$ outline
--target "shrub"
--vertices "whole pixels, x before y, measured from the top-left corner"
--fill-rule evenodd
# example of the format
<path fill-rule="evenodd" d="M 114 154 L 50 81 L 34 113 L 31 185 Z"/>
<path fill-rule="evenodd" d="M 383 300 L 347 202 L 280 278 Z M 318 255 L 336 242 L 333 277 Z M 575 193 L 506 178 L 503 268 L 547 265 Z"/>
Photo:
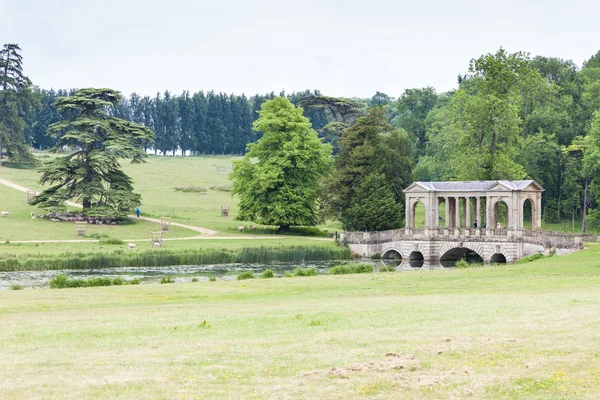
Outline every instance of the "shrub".
<path fill-rule="evenodd" d="M 91 277 L 93 278 L 88 278 L 87 283 L 88 284 L 83 286 L 86 286 L 94 287 L 97 286 L 111 286 L 112 282 L 110 278 L 106 277 Z"/>
<path fill-rule="evenodd" d="M 18 284 L 12 284 L 11 287 L 12 290 L 22 290 L 23 288 L 23 286 Z"/>
<path fill-rule="evenodd" d="M 86 234 L 85 237 L 88 238 L 92 238 L 101 239 L 106 238 L 109 236 L 105 234 L 92 233 L 94 234 Z"/>
<path fill-rule="evenodd" d="M 376 253 L 372 255 L 371 258 L 371 259 L 375 260 L 379 260 L 381 259 L 381 255 L 380 253 Z"/>
<path fill-rule="evenodd" d="M 396 271 L 396 267 L 394 265 L 388 264 L 383 264 L 378 267 L 379 272 L 394 272 Z"/>
<path fill-rule="evenodd" d="M 185 193 L 189 192 L 196 193 L 203 193 L 207 192 L 207 189 L 202 187 L 196 186 L 177 186 L 179 187 L 174 187 L 175 191 L 180 191 Z"/>
<path fill-rule="evenodd" d="M 115 277 L 112 282 L 112 285 L 123 285 L 124 283 L 123 279 L 120 277 Z"/>
<path fill-rule="evenodd" d="M 209 277 L 209 281 L 213 282 L 217 280 L 216 277 L 217 276 L 211 275 Z"/>
<path fill-rule="evenodd" d="M 198 278 L 197 277 L 193 277 L 195 278 L 192 278 L 192 282 L 198 282 Z"/>
<path fill-rule="evenodd" d="M 174 283 L 175 282 L 171 276 L 169 275 L 162 277 L 160 282 L 161 284 L 165 284 Z"/>
<path fill-rule="evenodd" d="M 245 272 L 240 273 L 237 277 L 238 280 L 253 279 L 255 278 L 253 271 L 243 271 Z"/>
<path fill-rule="evenodd" d="M 230 192 L 232 187 L 231 185 L 214 185 L 216 186 L 211 186 L 210 189 L 213 190 L 219 191 Z"/>
<path fill-rule="evenodd" d="M 293 274 L 291 272 L 287 271 L 284 272 L 284 277 L 291 278 L 289 277 L 293 277 Z"/>
<path fill-rule="evenodd" d="M 299 276 L 303 277 L 306 276 L 316 276 L 317 272 L 315 268 L 314 267 L 310 268 L 304 268 L 298 267 L 293 271 L 293 276 Z"/>
<path fill-rule="evenodd" d="M 126 281 L 125 284 L 132 285 L 139 285 L 140 283 L 139 279 L 137 278 L 135 278 L 129 281 Z"/>
<path fill-rule="evenodd" d="M 121 239 L 111 238 L 104 238 L 99 240 L 99 244 L 106 245 L 121 245 L 124 243 Z"/>
<path fill-rule="evenodd" d="M 469 264 L 468 263 L 465 259 L 460 259 L 462 260 L 457 261 L 456 265 L 455 265 L 456 267 L 461 269 L 465 268 L 469 268 Z"/>
<path fill-rule="evenodd" d="M 267 269 L 260 274 L 260 278 L 265 278 L 263 279 L 269 278 L 273 278 L 275 276 L 273 271 L 271 269 Z"/>
<path fill-rule="evenodd" d="M 353 264 L 349 265 L 339 265 L 335 266 L 330 269 L 329 274 L 334 275 L 350 274 L 365 273 L 369 273 L 373 272 L 373 266 L 369 264 Z"/>

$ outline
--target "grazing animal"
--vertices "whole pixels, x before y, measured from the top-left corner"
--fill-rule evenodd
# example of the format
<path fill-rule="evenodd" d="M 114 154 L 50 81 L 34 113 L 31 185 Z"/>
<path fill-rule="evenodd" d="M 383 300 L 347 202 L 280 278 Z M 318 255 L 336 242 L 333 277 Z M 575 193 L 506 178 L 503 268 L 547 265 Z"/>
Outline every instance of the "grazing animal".
<path fill-rule="evenodd" d="M 161 243 L 159 242 L 153 242 L 153 247 L 155 248 L 159 248 L 161 247 Z"/>
<path fill-rule="evenodd" d="M 129 249 L 136 249 L 137 247 L 137 245 L 133 243 L 129 243 L 128 246 Z"/>
<path fill-rule="evenodd" d="M 237 229 L 240 233 L 241 232 L 245 231 L 245 226 L 238 226 Z"/>
<path fill-rule="evenodd" d="M 256 227 L 251 225 L 250 228 L 250 230 L 256 231 L 257 228 Z"/>
<path fill-rule="evenodd" d="M 1 211 L 0 214 L 0 216 L 9 216 L 10 214 L 10 212 L 6 211 Z"/>
<path fill-rule="evenodd" d="M 30 215 L 31 215 L 31 219 L 35 219 L 36 217 L 34 212 L 31 212 Z"/>

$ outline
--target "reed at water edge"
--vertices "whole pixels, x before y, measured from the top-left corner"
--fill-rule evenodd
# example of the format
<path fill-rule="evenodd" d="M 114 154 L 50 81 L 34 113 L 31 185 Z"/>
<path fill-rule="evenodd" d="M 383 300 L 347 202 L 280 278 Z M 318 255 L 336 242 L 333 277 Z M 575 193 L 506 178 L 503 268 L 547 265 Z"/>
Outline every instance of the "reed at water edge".
<path fill-rule="evenodd" d="M 349 249 L 345 247 L 336 248 L 296 246 L 288 247 L 261 247 L 243 248 L 234 250 L 220 249 L 213 249 L 155 250 L 143 252 L 128 252 L 120 250 L 109 254 L 87 253 L 66 253 L 50 256 L 40 255 L 10 256 L 0 260 L 0 271 L 6 272 L 17 271 L 32 271 L 74 269 L 96 269 L 122 267 L 142 267 L 184 265 L 199 265 L 241 263 L 248 264 L 270 264 L 282 262 L 297 263 L 320 261 L 345 260 L 351 259 L 352 255 Z"/>

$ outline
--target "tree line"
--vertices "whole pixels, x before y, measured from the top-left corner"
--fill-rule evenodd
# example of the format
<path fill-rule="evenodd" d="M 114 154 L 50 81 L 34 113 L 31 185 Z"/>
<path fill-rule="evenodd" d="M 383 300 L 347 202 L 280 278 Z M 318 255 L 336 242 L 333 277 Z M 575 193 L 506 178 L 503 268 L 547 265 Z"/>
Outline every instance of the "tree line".
<path fill-rule="evenodd" d="M 191 154 L 244 154 L 248 144 L 258 141 L 264 132 L 252 128 L 265 101 L 285 96 L 293 105 L 303 107 L 303 113 L 322 140 L 331 145 L 333 154 L 332 174 L 324 179 L 321 210 L 340 219 L 348 229 L 382 229 L 400 226 L 401 222 L 389 223 L 383 214 L 374 217 L 375 222 L 361 221 L 363 215 L 376 207 L 364 205 L 385 198 L 389 202 L 380 208 L 390 210 L 394 216 L 403 215 L 402 186 L 413 180 L 428 181 L 461 180 L 534 179 L 545 188 L 542 207 L 544 221 L 580 221 L 584 230 L 588 223 L 600 227 L 600 52 L 593 55 L 580 67 L 571 61 L 545 56 L 531 57 L 523 52 L 511 53 L 501 49 L 470 60 L 467 73 L 457 75 L 458 89 L 439 94 L 431 87 L 408 89 L 396 98 L 377 92 L 371 99 L 327 97 L 315 90 L 277 96 L 273 93 L 249 97 L 211 92 L 184 92 L 178 96 L 167 92 L 151 97 L 134 94 L 107 108 L 107 114 L 148 127 L 154 132 L 154 140 L 145 142 L 144 147 L 164 154 L 179 151 Z M 21 72 L 20 48 L 6 44 L 0 58 L 0 98 L 3 102 L 0 130 L 0 149 L 9 159 L 26 157 L 25 144 L 44 149 L 56 145 L 59 138 L 46 135 L 49 126 L 70 117 L 68 109 L 58 112 L 53 105 L 57 98 L 75 94 L 74 90 L 47 90 L 34 87 Z M 381 195 L 374 196 L 378 187 Z"/>
<path fill-rule="evenodd" d="M 231 154 L 244 155 L 247 144 L 257 140 L 261 134 L 252 130 L 252 124 L 258 117 L 257 113 L 264 101 L 275 98 L 275 93 L 258 94 L 248 98 L 244 94 L 240 95 L 200 91 L 193 93 L 185 91 L 178 95 L 166 91 L 153 97 L 139 95 L 135 92 L 109 108 L 109 115 L 143 125 L 151 129 L 155 135 L 154 141 L 146 143 L 146 148 L 160 154 L 206 155 L 211 154 Z M 58 140 L 48 136 L 46 132 L 50 125 L 70 116 L 68 110 L 59 113 L 53 105 L 58 98 L 74 95 L 76 89 L 49 90 L 33 87 L 32 94 L 38 106 L 30 109 L 22 114 L 26 124 L 24 133 L 27 143 L 39 150 L 52 148 Z M 286 96 L 296 104 L 304 97 L 320 95 L 318 91 L 307 91 L 293 94 Z M 317 113 L 311 118 L 314 125 L 324 125 L 319 120 L 321 114 Z"/>

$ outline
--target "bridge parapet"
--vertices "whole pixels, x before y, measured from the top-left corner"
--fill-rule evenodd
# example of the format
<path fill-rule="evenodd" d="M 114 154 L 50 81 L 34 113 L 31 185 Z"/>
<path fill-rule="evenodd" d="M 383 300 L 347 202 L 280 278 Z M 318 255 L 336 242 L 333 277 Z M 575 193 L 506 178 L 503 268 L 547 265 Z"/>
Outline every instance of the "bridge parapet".
<path fill-rule="evenodd" d="M 583 242 L 600 242 L 600 235 L 573 234 L 543 230 L 515 229 L 511 230 L 501 229 L 467 229 L 463 228 L 453 229 L 434 230 L 406 228 L 375 232 L 343 232 L 340 236 L 340 242 L 348 244 L 377 244 L 409 240 L 437 241 L 442 240 L 460 240 L 495 242 L 522 242 L 542 245 L 547 248 L 576 248 L 581 246 Z"/>

